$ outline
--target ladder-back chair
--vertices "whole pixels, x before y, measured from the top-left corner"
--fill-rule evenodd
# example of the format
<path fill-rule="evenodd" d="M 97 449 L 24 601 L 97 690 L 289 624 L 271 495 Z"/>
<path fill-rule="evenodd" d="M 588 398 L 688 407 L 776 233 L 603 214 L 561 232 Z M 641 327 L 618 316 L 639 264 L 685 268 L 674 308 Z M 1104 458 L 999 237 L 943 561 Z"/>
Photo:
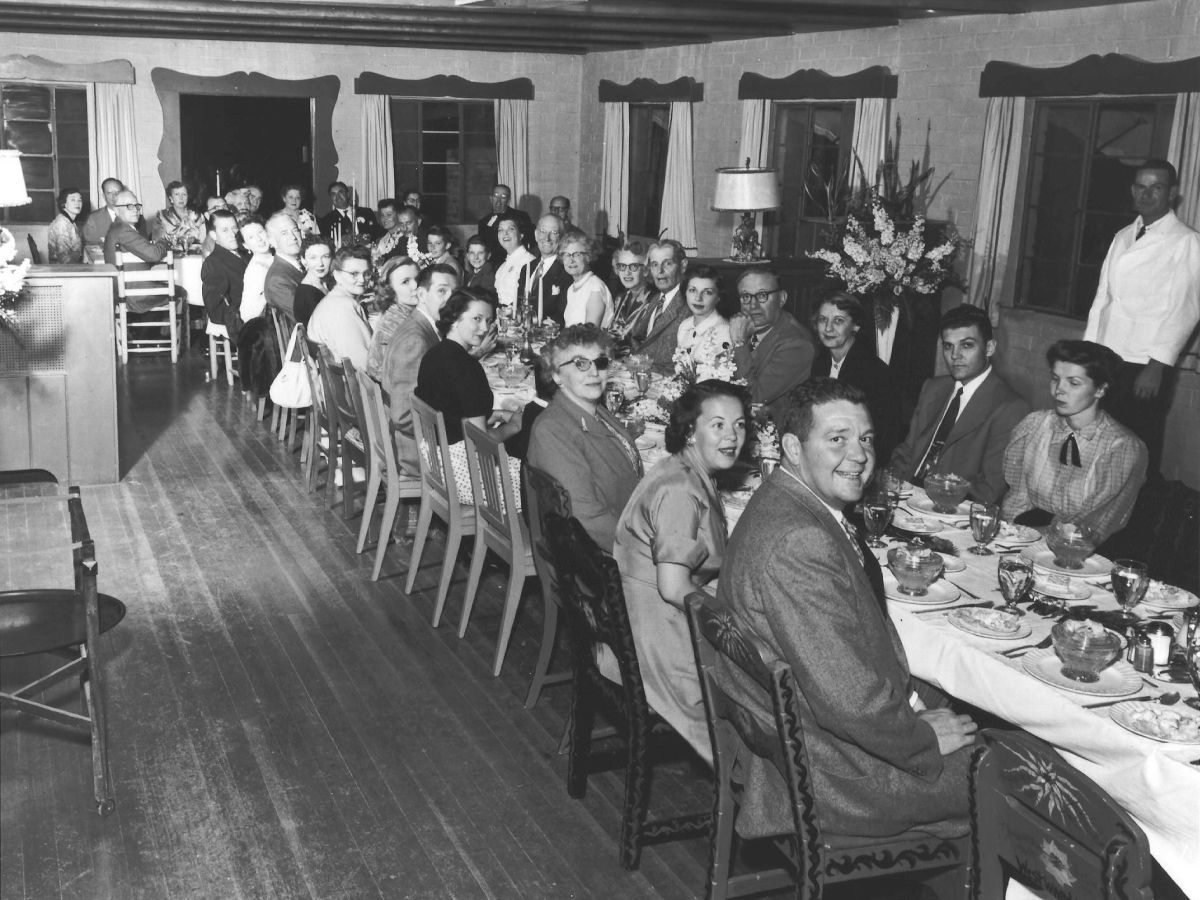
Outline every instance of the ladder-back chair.
<path fill-rule="evenodd" d="M 294 450 L 296 443 L 298 420 L 302 410 L 275 405 L 273 409 L 271 427 L 278 440 L 286 442 L 285 446 L 290 450 Z M 283 311 L 268 305 L 267 312 L 271 322 L 281 364 L 288 362 L 284 357 L 286 353 L 290 337 L 296 325 L 295 319 Z"/>
<path fill-rule="evenodd" d="M 176 277 L 173 254 L 168 252 L 162 263 L 149 267 L 142 263 L 127 262 L 119 253 L 116 265 L 117 275 L 117 350 L 123 364 L 128 362 L 129 353 L 155 353 L 169 351 L 173 365 L 177 362 L 179 353 L 179 303 L 176 293 Z M 129 301 L 149 301 L 157 298 L 161 300 L 142 312 L 139 319 L 130 321 Z M 155 335 L 139 338 L 131 334 L 131 328 L 134 332 L 155 329 Z M 167 339 L 157 335 L 164 327 L 169 331 Z"/>

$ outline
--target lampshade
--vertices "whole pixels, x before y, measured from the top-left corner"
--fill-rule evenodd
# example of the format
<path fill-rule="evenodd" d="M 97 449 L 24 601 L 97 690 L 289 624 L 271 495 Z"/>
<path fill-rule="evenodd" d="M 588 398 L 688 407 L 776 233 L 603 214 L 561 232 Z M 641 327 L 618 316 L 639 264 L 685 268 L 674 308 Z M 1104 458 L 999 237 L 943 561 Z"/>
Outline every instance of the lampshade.
<path fill-rule="evenodd" d="M 749 212 L 775 209 L 781 206 L 776 169 L 767 168 L 732 167 L 716 169 L 717 178 L 712 209 L 716 211 L 738 211 Z"/>
<path fill-rule="evenodd" d="M 17 150 L 0 149 L 0 207 L 8 207 L 25 205 L 32 202 L 32 198 L 28 195 L 20 163 L 20 154 Z"/>

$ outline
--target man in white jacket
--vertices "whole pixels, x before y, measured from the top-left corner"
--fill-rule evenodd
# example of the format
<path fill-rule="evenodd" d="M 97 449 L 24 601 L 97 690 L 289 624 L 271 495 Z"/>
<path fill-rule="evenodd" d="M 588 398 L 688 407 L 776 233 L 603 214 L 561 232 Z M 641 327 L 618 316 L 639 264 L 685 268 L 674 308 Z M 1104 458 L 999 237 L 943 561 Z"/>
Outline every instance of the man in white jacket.
<path fill-rule="evenodd" d="M 1131 190 L 1137 219 L 1115 235 L 1104 262 L 1084 338 L 1115 350 L 1124 361 L 1115 393 L 1107 399 L 1108 411 L 1145 441 L 1150 455 L 1149 472 L 1159 471 L 1165 425 L 1174 382 L 1172 369 L 1200 318 L 1200 234 L 1181 222 L 1171 210 L 1178 196 L 1178 175 L 1173 165 L 1162 159 L 1150 159 L 1137 168 Z"/>

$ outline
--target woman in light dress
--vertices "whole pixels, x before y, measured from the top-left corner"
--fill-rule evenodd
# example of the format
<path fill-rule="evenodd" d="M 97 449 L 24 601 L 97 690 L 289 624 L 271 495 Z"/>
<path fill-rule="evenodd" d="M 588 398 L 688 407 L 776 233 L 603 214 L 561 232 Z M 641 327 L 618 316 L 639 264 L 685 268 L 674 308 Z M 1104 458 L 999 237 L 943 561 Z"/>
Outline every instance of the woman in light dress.
<path fill-rule="evenodd" d="M 590 268 L 598 253 L 596 242 L 580 230 L 572 228 L 567 231 L 560 243 L 558 254 L 568 275 L 574 279 L 568 290 L 563 319 L 565 326 L 588 323 L 607 329 L 611 326 L 614 318 L 614 305 L 610 290 Z"/>
<path fill-rule="evenodd" d="M 522 244 L 519 222 L 508 214 L 500 214 L 496 224 L 497 241 L 505 251 L 507 256 L 497 269 L 495 275 L 495 289 L 500 305 L 514 312 L 518 297 L 518 285 L 521 271 L 531 262 L 535 261 L 533 254 Z"/>
<path fill-rule="evenodd" d="M 171 181 L 166 188 L 166 197 L 168 205 L 157 213 L 153 228 L 155 241 L 165 244 L 178 253 L 187 253 L 191 248 L 200 246 L 205 241 L 205 227 L 203 219 L 200 214 L 188 207 L 189 195 L 187 187 L 180 181 Z"/>
<path fill-rule="evenodd" d="M 282 186 L 280 195 L 283 202 L 283 211 L 292 217 L 296 222 L 302 236 L 306 236 L 319 234 L 318 222 L 312 212 L 303 207 L 304 190 L 301 185 L 293 183 Z"/>
<path fill-rule="evenodd" d="M 82 236 L 77 219 L 82 211 L 84 203 L 82 192 L 78 188 L 68 187 L 61 190 L 57 198 L 58 214 L 49 225 L 48 236 L 48 263 L 53 264 L 79 264 L 83 262 L 83 249 Z"/>
<path fill-rule="evenodd" d="M 690 352 L 694 361 L 711 361 L 723 353 L 729 353 L 734 344 L 744 341 L 749 335 L 751 328 L 748 319 L 739 312 L 736 300 L 726 294 L 720 275 L 709 266 L 698 265 L 687 270 L 680 288 L 691 314 L 681 321 L 677 334 L 677 348 Z"/>

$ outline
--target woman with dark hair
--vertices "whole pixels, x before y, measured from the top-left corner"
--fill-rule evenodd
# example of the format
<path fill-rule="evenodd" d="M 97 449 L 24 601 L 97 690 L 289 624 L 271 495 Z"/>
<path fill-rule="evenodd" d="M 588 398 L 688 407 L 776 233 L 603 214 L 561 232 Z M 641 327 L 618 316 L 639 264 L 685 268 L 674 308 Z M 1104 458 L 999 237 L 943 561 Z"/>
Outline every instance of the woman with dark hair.
<path fill-rule="evenodd" d="M 607 329 L 613 321 L 614 307 L 611 293 L 602 280 L 591 271 L 591 266 L 598 253 L 598 245 L 580 229 L 568 229 L 560 241 L 558 255 L 563 264 L 564 271 L 574 280 L 568 288 L 563 320 L 566 326 L 588 323 Z"/>
<path fill-rule="evenodd" d="M 485 294 L 459 289 L 454 292 L 442 307 L 437 325 L 442 341 L 429 350 L 421 360 L 414 394 L 444 415 L 447 435 L 461 503 L 474 503 L 463 437 L 463 422 L 468 421 L 481 428 L 490 428 L 490 433 L 501 441 L 520 431 L 522 420 L 521 412 L 510 415 L 495 409 L 494 396 L 482 365 L 472 353 L 490 337 L 494 327 L 495 307 Z"/>
<path fill-rule="evenodd" d="M 559 390 L 531 431 L 528 462 L 556 478 L 570 495 L 573 514 L 602 549 L 611 552 L 618 519 L 642 475 L 642 465 L 633 440 L 601 401 L 610 375 L 611 337 L 597 326 L 588 323 L 564 327 L 542 350 L 542 363 Z"/>
<path fill-rule="evenodd" d="M 877 357 L 868 340 L 858 340 L 859 331 L 868 325 L 868 314 L 857 296 L 844 291 L 837 291 L 826 295 L 821 301 L 812 319 L 813 329 L 820 343 L 809 377 L 830 377 L 860 388 L 866 395 L 874 426 L 877 459 L 886 460 L 900 440 L 904 425 L 899 387 L 887 364 Z"/>
<path fill-rule="evenodd" d="M 300 231 L 302 236 L 318 235 L 320 231 L 317 221 L 312 212 L 302 206 L 306 190 L 300 184 L 290 183 L 282 186 L 280 196 L 283 203 L 282 211 L 292 217 Z"/>
<path fill-rule="evenodd" d="M 202 217 L 188 206 L 189 200 L 188 188 L 180 181 L 171 181 L 166 187 L 167 206 L 157 213 L 154 223 L 154 240 L 170 247 L 178 253 L 187 253 L 191 247 L 200 245 L 205 239 L 205 226 Z"/>
<path fill-rule="evenodd" d="M 683 602 L 686 595 L 715 581 L 722 564 L 727 538 L 724 510 L 713 476 L 734 466 L 744 444 L 751 400 L 745 389 L 722 381 L 706 380 L 689 387 L 674 405 L 666 432 L 666 449 L 672 454 L 654 467 L 636 488 L 619 520 L 613 554 L 620 568 L 631 627 L 648 701 L 711 765 L 711 748 Z M 615 678 L 615 660 L 603 653 L 597 658 L 602 672 Z"/>
<path fill-rule="evenodd" d="M 706 265 L 697 265 L 686 270 L 680 286 L 681 293 L 691 314 L 680 322 L 677 333 L 677 347 L 690 352 L 695 361 L 710 361 L 720 354 L 729 352 L 734 344 L 746 340 L 751 332 L 748 319 L 740 314 L 738 300 L 726 293 L 722 279 L 716 270 Z"/>
<path fill-rule="evenodd" d="M 305 273 L 295 291 L 293 309 L 297 323 L 307 325 L 316 307 L 333 285 L 334 281 L 331 271 L 332 265 L 333 249 L 329 240 L 317 233 L 308 235 L 302 240 L 300 257 Z"/>
<path fill-rule="evenodd" d="M 376 301 L 382 314 L 375 326 L 368 356 L 367 375 L 378 380 L 389 343 L 402 323 L 411 315 L 416 306 L 417 280 L 421 270 L 417 263 L 407 256 L 393 256 L 379 269 L 377 278 Z"/>
<path fill-rule="evenodd" d="M 68 187 L 60 191 L 57 198 L 57 207 L 59 212 L 51 222 L 48 231 L 48 263 L 53 264 L 79 264 L 83 262 L 83 248 L 82 235 L 77 220 L 82 211 L 84 204 L 82 192 L 78 188 Z"/>
<path fill-rule="evenodd" d="M 489 258 L 487 241 L 480 235 L 476 233 L 467 240 L 465 252 L 465 267 L 463 273 L 464 287 L 471 289 L 485 290 L 495 294 L 495 270 Z"/>
<path fill-rule="evenodd" d="M 1004 477 L 1010 488 L 1001 505 L 1004 517 L 1022 524 L 1045 525 L 1055 516 L 1094 528 L 1099 543 L 1125 526 L 1146 475 L 1148 455 L 1145 443 L 1101 408 L 1101 400 L 1115 387 L 1122 360 L 1113 350 L 1089 341 L 1065 340 L 1054 343 L 1046 353 L 1054 408 L 1032 412 L 1014 428 L 1004 458 Z"/>
<path fill-rule="evenodd" d="M 507 254 L 496 270 L 494 280 L 495 289 L 500 305 L 515 312 L 518 295 L 518 287 L 521 271 L 530 263 L 536 260 L 522 242 L 520 221 L 509 213 L 499 214 L 496 224 L 496 233 L 497 241 Z"/>

